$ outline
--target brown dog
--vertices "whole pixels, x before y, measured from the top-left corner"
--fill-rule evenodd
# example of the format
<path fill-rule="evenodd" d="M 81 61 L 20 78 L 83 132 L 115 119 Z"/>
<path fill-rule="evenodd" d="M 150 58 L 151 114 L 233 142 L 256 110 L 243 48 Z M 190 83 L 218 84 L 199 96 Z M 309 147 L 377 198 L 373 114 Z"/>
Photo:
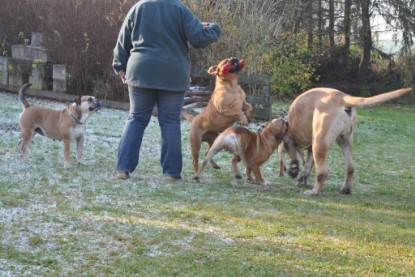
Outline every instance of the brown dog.
<path fill-rule="evenodd" d="M 304 192 L 308 195 L 318 195 L 328 177 L 327 158 L 328 151 L 333 143 L 336 141 L 342 150 L 345 162 L 345 183 L 340 191 L 345 194 L 350 194 L 352 190 L 352 179 L 354 171 L 354 166 L 352 160 L 352 153 L 353 131 L 355 127 L 356 115 L 356 107 L 362 107 L 380 103 L 397 98 L 412 91 L 412 88 L 401 89 L 367 98 L 361 97 L 354 97 L 332 88 L 315 88 L 305 92 L 296 98 L 289 109 L 288 116 L 289 131 L 284 138 L 284 144 L 291 159 L 289 173 L 294 179 L 298 174 L 299 169 L 296 154 L 298 150 L 308 149 L 308 152 L 304 169 L 299 178 L 299 184 L 306 185 L 309 174 L 315 162 L 316 168 L 316 177 L 314 189 Z"/>
<path fill-rule="evenodd" d="M 246 173 L 248 181 L 252 181 L 251 171 L 253 171 L 255 177 L 258 183 L 264 186 L 269 185 L 269 183 L 263 179 L 260 169 L 261 165 L 267 161 L 271 155 L 281 142 L 288 129 L 287 124 L 283 119 L 274 119 L 266 125 L 266 127 L 256 133 L 244 127 L 232 127 L 228 128 L 218 136 L 207 153 L 206 157 L 194 178 L 194 179 L 199 180 L 208 162 L 218 153 L 224 149 L 232 153 L 235 157 L 231 160 L 235 178 L 242 179 L 241 174 L 238 169 L 237 165 L 242 159 L 242 161 L 246 167 Z"/>
<path fill-rule="evenodd" d="M 191 122 L 190 135 L 190 141 L 192 156 L 192 161 L 195 172 L 197 172 L 199 167 L 198 163 L 201 144 L 203 141 L 208 143 L 210 147 L 218 134 L 239 120 L 243 125 L 247 125 L 248 121 L 253 109 L 251 105 L 246 100 L 245 91 L 237 84 L 239 72 L 245 67 L 245 61 L 234 58 L 223 59 L 218 65 L 209 68 L 208 73 L 216 76 L 215 88 L 213 92 L 210 100 L 206 108 L 200 113 L 194 117 L 187 113 L 183 113 L 184 117 Z M 213 167 L 220 168 L 213 160 L 211 162 Z"/>
<path fill-rule="evenodd" d="M 19 91 L 19 100 L 23 103 L 24 109 L 20 116 L 20 126 L 23 138 L 19 143 L 19 148 L 25 160 L 28 160 L 27 148 L 33 136 L 37 133 L 55 140 L 64 140 L 64 163 L 65 167 L 70 165 L 70 143 L 75 138 L 77 142 L 77 150 L 76 157 L 78 162 L 81 162 L 82 153 L 86 130 L 85 123 L 91 115 L 101 107 L 100 102 L 92 96 L 83 96 L 75 99 L 73 104 L 68 108 L 61 110 L 53 110 L 48 108 L 36 106 L 31 106 L 26 99 L 23 92 L 32 85 L 30 84 L 24 84 Z"/>

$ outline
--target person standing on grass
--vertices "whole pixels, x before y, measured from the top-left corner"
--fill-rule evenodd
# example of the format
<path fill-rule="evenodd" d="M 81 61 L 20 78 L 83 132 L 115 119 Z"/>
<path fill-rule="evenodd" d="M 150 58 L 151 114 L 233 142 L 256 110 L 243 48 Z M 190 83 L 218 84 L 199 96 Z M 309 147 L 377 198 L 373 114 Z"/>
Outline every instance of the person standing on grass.
<path fill-rule="evenodd" d="M 182 163 L 181 131 L 180 126 L 180 115 L 185 93 L 190 87 L 190 67 L 189 44 L 195 48 L 203 48 L 218 40 L 221 33 L 221 25 L 214 23 L 203 23 L 194 15 L 190 9 L 178 0 L 141 0 L 136 3 L 127 14 L 120 30 L 114 51 L 113 66 L 114 71 L 119 75 L 123 83 L 128 85 L 130 104 L 130 111 L 124 127 L 118 150 L 118 160 L 116 166 L 116 179 L 127 179 L 138 165 L 141 145 L 144 132 L 151 118 L 153 107 L 157 103 L 158 120 L 161 131 L 161 155 L 160 160 L 165 180 L 170 181 L 181 179 Z"/>

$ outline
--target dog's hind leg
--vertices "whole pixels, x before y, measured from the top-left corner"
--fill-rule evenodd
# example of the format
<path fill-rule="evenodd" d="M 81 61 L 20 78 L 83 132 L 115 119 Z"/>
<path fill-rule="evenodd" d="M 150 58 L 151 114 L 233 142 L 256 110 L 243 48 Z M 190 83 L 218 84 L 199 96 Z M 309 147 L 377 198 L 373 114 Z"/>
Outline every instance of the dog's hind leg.
<path fill-rule="evenodd" d="M 352 159 L 352 137 L 350 136 L 347 142 L 341 143 L 339 143 L 340 148 L 341 147 L 343 154 L 345 162 L 345 182 L 342 188 L 341 189 L 341 193 L 346 194 L 350 194 L 352 191 L 352 182 L 354 171 L 354 165 Z"/>
<path fill-rule="evenodd" d="M 215 140 L 218 136 L 218 133 L 214 132 L 207 132 L 203 135 L 202 142 L 207 142 L 209 146 L 209 148 L 206 152 L 205 155 L 206 157 L 207 153 L 212 146 Z M 212 158 L 210 161 L 211 166 L 216 169 L 220 169 L 220 167 Z"/>
<path fill-rule="evenodd" d="M 253 178 L 251 172 L 252 174 L 252 170 L 251 167 L 247 166 L 246 167 L 246 176 L 248 181 L 251 182 L 255 179 Z"/>
<path fill-rule="evenodd" d="M 310 147 L 307 152 L 307 156 L 306 160 L 304 164 L 304 168 L 298 180 L 298 184 L 301 186 L 307 186 L 307 181 L 310 174 L 312 168 L 314 164 L 314 160 L 312 151 L 311 147 Z"/>
<path fill-rule="evenodd" d="M 312 190 L 305 191 L 304 194 L 314 196 L 318 195 L 328 177 L 327 158 L 327 152 L 328 154 L 330 144 L 325 141 L 325 140 L 321 138 L 313 141 L 312 150 L 315 163 L 316 167 L 316 177 L 315 184 Z"/>
<path fill-rule="evenodd" d="M 19 150 L 24 160 L 28 160 L 28 146 L 30 143 L 33 137 L 34 133 L 33 131 L 31 132 L 27 131 L 29 132 L 23 132 L 22 134 L 22 138 L 19 142 L 18 144 Z"/>
<path fill-rule="evenodd" d="M 241 160 L 240 156 L 236 155 L 232 158 L 232 166 L 234 174 L 234 177 L 237 179 L 242 179 L 242 176 L 239 170 L 237 165 Z"/>
<path fill-rule="evenodd" d="M 198 169 L 198 170 L 193 178 L 194 179 L 198 181 L 200 180 L 204 170 L 208 162 L 210 161 L 209 156 L 207 156 L 202 163 L 202 164 Z"/>
<path fill-rule="evenodd" d="M 212 146 L 208 151 L 204 160 L 201 166 L 202 167 L 199 167 L 194 177 L 195 180 L 200 180 L 202 174 L 205 169 L 207 164 L 212 160 L 215 155 L 221 151 L 224 147 L 224 146 L 220 138 L 218 138 L 218 139 Z"/>
<path fill-rule="evenodd" d="M 199 154 L 201 146 L 202 140 L 202 136 L 204 135 L 197 135 L 200 134 L 200 131 L 197 131 L 191 130 L 190 135 L 190 139 L 192 158 L 192 163 L 195 173 L 198 172 L 199 166 L 198 159 L 199 161 Z"/>

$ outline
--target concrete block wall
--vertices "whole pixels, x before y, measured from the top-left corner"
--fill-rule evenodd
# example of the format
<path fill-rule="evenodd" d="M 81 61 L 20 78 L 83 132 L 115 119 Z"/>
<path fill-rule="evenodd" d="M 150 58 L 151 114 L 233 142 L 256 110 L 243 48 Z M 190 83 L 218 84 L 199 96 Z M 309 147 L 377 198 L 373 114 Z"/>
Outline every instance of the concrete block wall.
<path fill-rule="evenodd" d="M 54 64 L 53 67 L 53 91 L 60 92 L 66 92 L 67 77 L 66 66 L 61 64 Z"/>
<path fill-rule="evenodd" d="M 0 84 L 3 85 L 8 86 L 9 84 L 8 64 L 8 62 L 9 58 L 7 57 L 0 56 Z"/>
<path fill-rule="evenodd" d="M 32 64 L 32 68 L 31 73 L 29 77 L 29 83 L 33 84 L 32 85 L 32 88 L 38 90 L 51 90 L 53 86 L 51 85 L 53 84 L 52 75 L 53 65 L 50 63 L 45 63 L 33 62 Z"/>
<path fill-rule="evenodd" d="M 32 62 L 27 60 L 22 60 L 16 59 L 10 58 L 12 59 L 8 59 L 8 85 L 12 87 L 19 87 L 25 83 L 29 82 L 29 77 L 31 73 L 31 70 Z"/>
<path fill-rule="evenodd" d="M 0 57 L 0 84 L 12 87 L 13 88 L 18 87 L 27 82 L 32 83 L 32 88 L 36 90 L 55 90 L 58 92 L 66 92 L 66 69 L 62 69 L 65 65 L 59 65 L 58 67 L 59 74 L 54 74 L 54 64 L 57 60 L 56 55 L 53 51 L 48 50 L 43 47 L 43 34 L 41 33 L 33 32 L 30 45 L 14 45 L 11 47 L 12 57 Z M 57 76 L 55 81 L 55 75 Z"/>

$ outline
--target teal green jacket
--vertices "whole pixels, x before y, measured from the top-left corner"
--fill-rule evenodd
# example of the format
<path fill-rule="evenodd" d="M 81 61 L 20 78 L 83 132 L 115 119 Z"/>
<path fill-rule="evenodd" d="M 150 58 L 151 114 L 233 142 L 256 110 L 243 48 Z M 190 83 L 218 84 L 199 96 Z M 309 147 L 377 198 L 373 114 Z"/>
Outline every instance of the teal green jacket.
<path fill-rule="evenodd" d="M 211 23 L 204 27 L 201 22 L 192 12 L 189 8 L 177 0 L 141 0 L 134 5 L 127 14 L 120 31 L 114 51 L 113 68 L 116 73 L 122 70 L 126 72 L 126 83 L 129 85 L 144 88 L 174 91 L 186 91 L 190 86 L 190 72 L 191 68 L 189 52 L 189 44 L 195 48 L 203 48 L 218 40 L 221 33 L 221 27 L 217 24 Z"/>

